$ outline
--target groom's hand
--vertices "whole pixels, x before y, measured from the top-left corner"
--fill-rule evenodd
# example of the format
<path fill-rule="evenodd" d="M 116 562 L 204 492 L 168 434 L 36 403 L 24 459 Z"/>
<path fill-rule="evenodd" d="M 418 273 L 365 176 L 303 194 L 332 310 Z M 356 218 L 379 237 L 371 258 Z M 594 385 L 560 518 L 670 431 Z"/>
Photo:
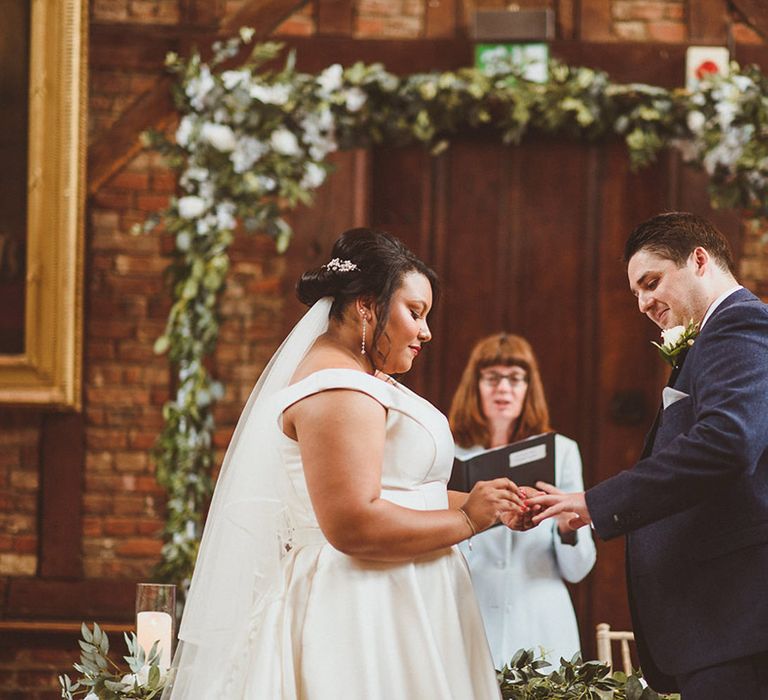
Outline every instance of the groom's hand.
<path fill-rule="evenodd" d="M 541 510 L 540 506 L 532 506 L 523 505 L 521 508 L 514 507 L 510 510 L 505 511 L 499 514 L 499 521 L 506 526 L 513 530 L 520 531 L 525 531 L 535 527 L 537 523 L 533 522 L 533 516 Z M 530 487 L 518 487 L 518 492 L 524 499 L 528 499 L 535 495 L 541 493 Z"/>
<path fill-rule="evenodd" d="M 584 492 L 564 493 L 552 485 L 537 481 L 536 487 L 544 492 L 526 499 L 525 503 L 530 508 L 536 507 L 542 509 L 532 517 L 533 524 L 537 525 L 547 518 L 558 517 L 558 526 L 563 525 L 572 530 L 591 524 L 592 520 L 587 507 Z"/>

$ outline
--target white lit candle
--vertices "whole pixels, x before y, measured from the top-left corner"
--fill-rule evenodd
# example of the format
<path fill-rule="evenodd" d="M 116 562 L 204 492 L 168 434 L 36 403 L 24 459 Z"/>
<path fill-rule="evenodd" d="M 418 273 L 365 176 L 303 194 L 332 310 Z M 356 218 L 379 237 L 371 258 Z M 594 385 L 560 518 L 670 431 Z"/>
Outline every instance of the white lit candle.
<path fill-rule="evenodd" d="M 137 636 L 138 642 L 148 656 L 154 642 L 159 642 L 160 659 L 159 664 L 161 672 L 170 668 L 171 658 L 172 620 L 171 615 L 165 612 L 151 611 L 142 611 L 137 613 Z"/>

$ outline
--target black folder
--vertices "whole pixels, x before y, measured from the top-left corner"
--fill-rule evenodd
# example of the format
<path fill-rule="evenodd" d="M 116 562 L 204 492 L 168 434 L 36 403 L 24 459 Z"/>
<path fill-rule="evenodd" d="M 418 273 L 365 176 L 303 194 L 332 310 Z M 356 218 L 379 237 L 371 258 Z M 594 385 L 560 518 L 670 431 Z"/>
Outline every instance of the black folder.
<path fill-rule="evenodd" d="M 543 481 L 551 484 L 555 483 L 555 432 L 535 436 L 497 448 L 491 449 L 465 460 L 455 458 L 450 479 L 446 488 L 458 491 L 469 492 L 477 481 L 486 481 L 501 477 L 507 477 L 520 486 L 535 486 L 536 481 Z"/>

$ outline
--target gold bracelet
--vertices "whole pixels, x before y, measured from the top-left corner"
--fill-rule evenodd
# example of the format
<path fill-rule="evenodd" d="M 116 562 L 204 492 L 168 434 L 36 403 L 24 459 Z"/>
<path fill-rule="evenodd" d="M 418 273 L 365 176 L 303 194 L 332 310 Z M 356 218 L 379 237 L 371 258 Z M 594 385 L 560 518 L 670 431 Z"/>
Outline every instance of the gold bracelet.
<path fill-rule="evenodd" d="M 471 530 L 470 538 L 477 534 L 477 530 L 473 522 L 469 516 L 463 508 L 464 507 L 459 507 L 458 509 L 464 517 Z"/>

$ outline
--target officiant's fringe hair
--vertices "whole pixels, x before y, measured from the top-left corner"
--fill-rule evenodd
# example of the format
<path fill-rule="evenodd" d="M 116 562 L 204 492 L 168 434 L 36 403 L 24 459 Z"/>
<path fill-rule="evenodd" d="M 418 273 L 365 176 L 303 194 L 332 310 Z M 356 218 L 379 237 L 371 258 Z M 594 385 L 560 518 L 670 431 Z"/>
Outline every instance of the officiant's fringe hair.
<path fill-rule="evenodd" d="M 511 427 L 508 441 L 512 442 L 551 430 L 547 403 L 536 357 L 530 344 L 521 336 L 504 333 L 499 333 L 481 339 L 474 346 L 451 404 L 449 419 L 454 441 L 463 448 L 481 445 L 486 448 L 490 447 L 490 432 L 487 420 L 482 410 L 479 387 L 480 372 L 485 368 L 497 365 L 521 367 L 527 373 L 528 387 L 520 416 Z"/>
<path fill-rule="evenodd" d="M 627 263 L 640 249 L 645 249 L 672 261 L 679 267 L 683 267 L 696 247 L 702 247 L 708 251 L 720 268 L 735 275 L 736 270 L 730 245 L 724 235 L 704 218 L 688 212 L 669 212 L 657 215 L 637 226 L 630 235 L 625 245 L 624 262 Z"/>
<path fill-rule="evenodd" d="M 399 288 L 406 273 L 415 271 L 424 275 L 431 285 L 434 305 L 439 295 L 439 281 L 436 273 L 405 246 L 399 239 L 384 231 L 368 228 L 354 228 L 343 233 L 334 244 L 327 260 L 337 259 L 355 264 L 356 269 L 341 269 L 337 266 L 322 266 L 306 271 L 298 281 L 296 288 L 298 299 L 309 307 L 324 296 L 334 297 L 329 318 L 341 320 L 348 305 L 360 297 L 375 303 L 378 322 L 371 343 L 371 349 L 376 351 L 380 358 L 385 358 L 388 352 L 379 347 L 379 341 L 385 334 L 392 295 Z"/>

